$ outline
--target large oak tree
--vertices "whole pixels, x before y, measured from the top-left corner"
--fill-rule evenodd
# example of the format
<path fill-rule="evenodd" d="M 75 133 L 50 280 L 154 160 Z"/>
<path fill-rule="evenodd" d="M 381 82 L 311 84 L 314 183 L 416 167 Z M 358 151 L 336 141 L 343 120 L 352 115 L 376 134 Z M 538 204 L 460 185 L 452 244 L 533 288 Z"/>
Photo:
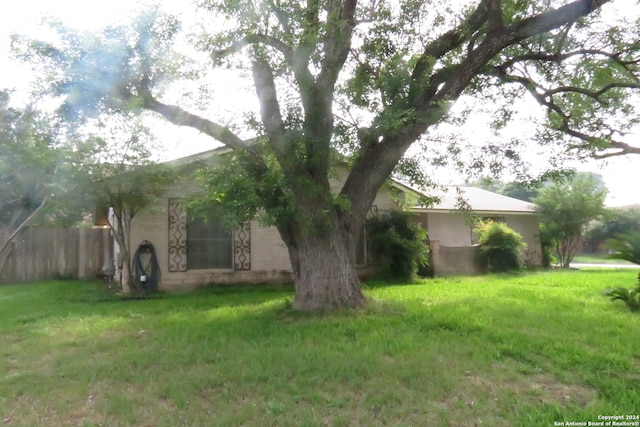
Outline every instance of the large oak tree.
<path fill-rule="evenodd" d="M 618 17 L 618 22 L 605 23 L 609 0 L 538 1 L 482 0 L 459 2 L 402 0 L 394 2 L 371 0 L 257 0 L 253 1 L 203 0 L 198 2 L 201 32 L 180 40 L 179 47 L 190 43 L 194 57 L 209 59 L 207 67 L 235 68 L 251 79 L 260 108 L 257 117 L 248 117 L 257 138 L 245 139 L 236 132 L 236 124 L 221 123 L 191 102 L 172 98 L 167 79 L 197 78 L 196 73 L 178 73 L 176 64 L 189 62 L 166 59 L 180 28 L 174 19 L 151 14 L 131 27 L 112 28 L 98 36 L 84 37 L 67 32 L 57 43 L 32 43 L 32 51 L 62 67 L 53 89 L 66 96 L 65 111 L 86 114 L 113 108 L 136 108 L 153 111 L 177 125 L 193 127 L 235 151 L 234 164 L 248 189 L 239 193 L 252 205 L 248 212 L 266 211 L 285 242 L 292 262 L 296 293 L 294 308 L 305 310 L 363 306 L 365 302 L 355 269 L 355 241 L 376 194 L 410 147 L 433 127 L 446 120 L 452 105 L 467 93 L 505 106 L 506 118 L 514 97 L 529 93 L 547 112 L 545 138 L 567 136 L 571 148 L 599 156 L 640 151 L 620 137 L 639 121 L 630 98 L 638 87 L 639 31 L 637 16 Z M 339 190 L 331 190 L 332 161 L 336 152 L 346 155 L 348 172 Z M 200 94 L 199 99 L 212 106 L 226 101 Z"/>

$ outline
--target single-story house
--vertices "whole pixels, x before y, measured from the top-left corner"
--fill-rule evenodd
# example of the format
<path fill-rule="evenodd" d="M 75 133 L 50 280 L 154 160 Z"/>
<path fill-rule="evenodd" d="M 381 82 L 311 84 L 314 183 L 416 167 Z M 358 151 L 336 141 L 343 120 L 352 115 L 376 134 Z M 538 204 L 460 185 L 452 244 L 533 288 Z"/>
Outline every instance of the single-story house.
<path fill-rule="evenodd" d="M 180 169 L 181 181 L 166 190 L 153 206 L 139 212 L 132 222 L 131 235 L 132 253 L 140 241 L 150 241 L 155 248 L 161 275 L 159 290 L 186 290 L 209 284 L 287 282 L 292 280 L 292 269 L 287 249 L 275 227 L 265 227 L 253 220 L 231 231 L 227 230 L 214 218 L 206 220 L 189 214 L 185 204 L 188 195 L 198 190 L 191 174 L 216 157 L 221 150 L 213 150 L 171 162 Z M 416 206 L 411 209 L 428 232 L 433 256 L 432 264 L 437 275 L 454 274 L 470 274 L 478 271 L 470 226 L 466 214 L 457 211 L 454 198 L 446 192 L 438 205 L 427 207 Z M 538 236 L 538 218 L 532 206 L 524 202 L 479 189 L 465 187 L 460 190 L 476 214 L 501 220 L 522 234 L 531 251 L 532 263 L 539 263 L 540 247 Z M 408 194 L 414 190 L 400 183 L 395 183 L 379 191 L 372 208 L 373 213 L 398 208 L 398 191 Z M 372 266 L 367 266 L 366 243 L 358 255 L 359 267 L 363 273 L 371 274 Z M 340 183 L 336 180 L 336 188 Z"/>
<path fill-rule="evenodd" d="M 431 262 L 436 276 L 459 274 L 473 274 L 481 271 L 482 267 L 479 263 L 479 255 L 472 231 L 471 216 L 484 220 L 492 220 L 504 223 L 522 236 L 527 248 L 522 254 L 525 264 L 533 266 L 541 266 L 542 254 L 539 236 L 539 216 L 535 210 L 535 206 L 530 203 L 475 187 L 451 187 L 439 194 L 440 202 L 428 207 L 415 206 L 410 210 L 416 213 L 418 221 L 428 232 L 431 254 Z"/>

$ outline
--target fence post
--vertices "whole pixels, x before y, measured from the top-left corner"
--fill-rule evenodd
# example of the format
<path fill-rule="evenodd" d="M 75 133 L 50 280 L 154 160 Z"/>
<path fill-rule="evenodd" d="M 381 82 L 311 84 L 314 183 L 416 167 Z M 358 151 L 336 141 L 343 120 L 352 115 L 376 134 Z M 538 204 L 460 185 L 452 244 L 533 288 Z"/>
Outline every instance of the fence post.
<path fill-rule="evenodd" d="M 78 249 L 78 268 L 77 275 L 78 279 L 85 279 L 87 276 L 86 270 L 87 258 L 87 239 L 86 233 L 88 229 L 79 229 L 77 245 Z"/>

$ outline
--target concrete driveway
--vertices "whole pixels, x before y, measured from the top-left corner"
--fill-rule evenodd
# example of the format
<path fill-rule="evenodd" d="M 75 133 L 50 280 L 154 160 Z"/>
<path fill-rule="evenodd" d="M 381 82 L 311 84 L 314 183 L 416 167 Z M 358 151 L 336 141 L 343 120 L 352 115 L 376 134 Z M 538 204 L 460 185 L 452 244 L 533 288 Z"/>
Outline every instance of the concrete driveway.
<path fill-rule="evenodd" d="M 631 268 L 640 269 L 640 265 L 632 264 L 618 264 L 596 263 L 570 263 L 571 268 L 576 268 L 580 269 L 583 268 L 605 268 L 616 269 L 620 268 L 622 269 L 627 268 Z"/>

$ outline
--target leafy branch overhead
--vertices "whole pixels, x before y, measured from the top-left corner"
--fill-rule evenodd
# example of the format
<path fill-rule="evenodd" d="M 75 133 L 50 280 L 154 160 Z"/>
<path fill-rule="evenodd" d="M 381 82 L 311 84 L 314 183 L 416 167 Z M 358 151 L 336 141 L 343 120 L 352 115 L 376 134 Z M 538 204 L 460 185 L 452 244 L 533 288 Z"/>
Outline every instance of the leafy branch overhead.
<path fill-rule="evenodd" d="M 549 129 L 574 137 L 568 148 L 585 151 L 596 159 L 628 154 L 640 154 L 640 147 L 624 142 L 621 138 L 639 124 L 636 110 L 637 92 L 640 88 L 639 57 L 637 51 L 640 41 L 636 38 L 632 46 L 627 46 L 611 33 L 607 34 L 591 33 L 586 47 L 575 42 L 570 43 L 562 33 L 545 41 L 552 52 L 530 52 L 515 56 L 489 69 L 486 74 L 501 81 L 514 83 L 522 86 L 541 105 L 547 109 Z"/>
<path fill-rule="evenodd" d="M 379 151 L 400 151 L 446 115 L 448 102 L 456 100 L 467 89 L 482 91 L 487 86 L 519 84 L 549 111 L 549 128 L 572 136 L 572 148 L 590 150 L 598 157 L 639 151 L 618 137 L 637 123 L 634 106 L 624 96 L 638 88 L 638 26 L 603 28 L 597 17 L 584 18 L 607 1 L 580 0 L 547 10 L 542 4 L 486 0 L 458 14 L 443 5 L 411 1 L 392 6 L 379 2 L 333 2 L 309 1 L 305 6 L 292 2 L 250 2 L 243 4 L 200 1 L 200 7 L 226 19 L 232 28 L 214 34 L 208 32 L 197 39 L 195 46 L 208 52 L 212 66 L 244 64 L 248 55 L 261 108 L 262 126 L 276 152 L 294 151 L 295 132 L 331 132 L 334 118 L 312 113 L 331 112 L 335 98 L 349 97 L 350 110 L 366 110 L 372 118 L 358 122 L 352 136 L 368 147 L 371 142 L 391 148 Z M 175 124 L 194 127 L 235 149 L 248 146 L 227 126 L 163 101 L 160 89 L 174 70 L 188 62 L 185 57 L 168 59 L 164 56 L 180 28 L 176 20 L 150 11 L 134 27 L 111 29 L 102 41 L 93 39 L 94 44 L 108 40 L 100 49 L 87 49 L 75 57 L 78 64 L 99 69 L 105 79 L 92 79 L 105 87 L 92 87 L 76 75 L 57 89 L 68 94 L 76 110 L 87 95 L 128 101 L 161 114 Z M 323 144 L 306 142 L 306 150 L 318 167 L 329 156 L 326 150 L 313 151 Z M 298 105 L 281 105 L 286 93 L 285 81 L 295 86 L 300 95 Z M 65 34 L 67 47 L 79 47 L 77 35 Z M 619 120 L 623 111 L 626 124 L 609 118 L 613 111 Z M 39 48 L 53 57 L 60 50 Z M 100 53 L 92 58 L 90 51 Z M 379 155 L 377 150 L 367 157 Z"/>

